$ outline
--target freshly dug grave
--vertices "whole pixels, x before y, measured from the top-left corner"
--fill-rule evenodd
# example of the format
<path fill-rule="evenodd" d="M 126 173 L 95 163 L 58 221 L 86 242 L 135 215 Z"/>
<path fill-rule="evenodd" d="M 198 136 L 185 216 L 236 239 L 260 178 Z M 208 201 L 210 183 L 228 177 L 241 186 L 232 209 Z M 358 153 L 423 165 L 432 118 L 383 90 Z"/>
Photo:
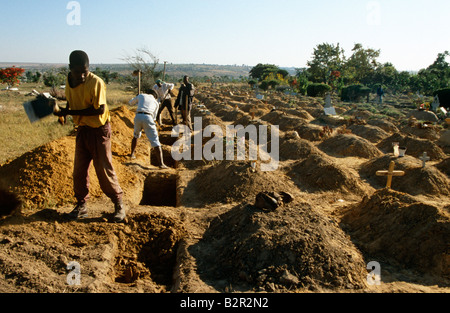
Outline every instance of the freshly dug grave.
<path fill-rule="evenodd" d="M 384 154 L 373 144 L 369 141 L 365 139 L 355 135 L 351 134 L 339 134 L 330 138 L 329 138 L 318 145 L 318 148 L 330 155 L 340 156 L 347 157 L 353 156 L 368 159 L 380 156 Z"/>
<path fill-rule="evenodd" d="M 200 171 L 190 182 L 182 198 L 182 203 L 192 203 L 194 199 L 189 199 L 187 195 L 195 195 L 195 201 L 203 204 L 222 203 L 232 203 L 254 198 L 258 193 L 263 191 L 276 192 L 284 191 L 286 192 L 295 193 L 297 189 L 293 183 L 288 178 L 281 175 L 279 171 L 275 172 L 265 172 L 261 171 L 259 161 L 254 170 L 249 162 L 241 161 L 220 161 Z"/>
<path fill-rule="evenodd" d="M 301 190 L 309 192 L 326 191 L 333 191 L 363 195 L 367 192 L 366 187 L 361 183 L 357 173 L 354 172 L 350 169 L 335 162 L 329 157 L 323 154 L 312 154 L 306 159 L 298 161 L 289 169 L 287 173 Z"/>
<path fill-rule="evenodd" d="M 439 163 L 435 165 L 441 172 L 445 174 L 450 178 L 450 158 L 447 158 L 445 159 Z"/>
<path fill-rule="evenodd" d="M 189 249 L 198 261 L 198 268 L 201 278 L 219 290 L 225 291 L 230 288 L 242 291 L 258 291 L 279 292 L 294 291 L 300 289 L 305 290 L 364 289 L 367 272 L 362 256 L 349 239 L 331 220 L 318 212 L 308 204 L 295 201 L 270 212 L 263 212 L 250 205 L 241 204 L 214 219 L 200 241 Z"/>
<path fill-rule="evenodd" d="M 163 216 L 155 213 L 148 214 L 138 214 L 132 217 L 131 221 L 122 229 L 117 233 L 119 254 L 116 258 L 115 267 L 115 281 L 128 284 L 133 283 L 140 279 L 151 278 L 151 280 L 160 285 L 169 286 L 173 283 L 172 278 L 172 274 L 175 267 L 177 250 L 179 242 L 184 238 L 186 232 L 179 222 L 172 218 Z"/>
<path fill-rule="evenodd" d="M 404 135 L 400 133 L 396 133 L 391 136 L 382 140 L 382 141 L 377 144 L 377 146 L 382 152 L 389 153 L 393 153 L 392 143 L 397 142 L 399 143 L 400 147 L 407 147 L 406 154 L 413 156 L 417 158 L 423 155 L 426 151 L 428 155 L 433 161 L 437 160 L 441 160 L 447 157 L 440 147 L 433 142 L 425 139 L 422 139 L 407 135 Z"/>
<path fill-rule="evenodd" d="M 268 122 L 273 125 L 278 125 L 281 131 L 290 131 L 295 130 L 302 125 L 306 123 L 306 121 L 300 117 L 296 116 L 289 115 L 281 111 L 273 111 L 261 117 L 261 120 Z"/>
<path fill-rule="evenodd" d="M 352 131 L 352 133 L 366 139 L 371 142 L 373 143 L 377 143 L 386 138 L 390 135 L 388 133 L 382 129 L 376 126 L 368 125 L 352 125 L 347 128 Z"/>
<path fill-rule="evenodd" d="M 396 262 L 403 267 L 411 267 L 421 272 L 434 274 L 441 277 L 450 278 L 450 252 L 449 248 L 450 228 L 450 216 L 449 207 L 439 207 L 423 203 L 406 194 L 387 189 L 383 189 L 376 192 L 370 197 L 364 198 L 362 202 L 348 208 L 347 212 L 341 220 L 342 227 L 348 231 L 356 245 L 365 253 L 373 257 L 379 257 L 380 261 L 385 259 Z"/>
<path fill-rule="evenodd" d="M 432 127 L 424 127 L 420 125 L 422 124 L 417 124 L 413 125 L 407 125 L 401 129 L 401 133 L 414 136 L 432 141 L 436 141 L 439 140 L 440 136 L 439 131 L 438 129 L 431 126 Z"/>
<path fill-rule="evenodd" d="M 39 292 L 43 293 L 54 292 L 58 293 L 71 292 L 93 293 L 112 292 L 165 292 L 171 287 L 177 247 L 179 242 L 186 235 L 182 225 L 171 217 L 155 212 L 142 212 L 128 215 L 128 224 L 105 223 L 101 217 L 104 213 L 102 205 L 91 204 L 90 209 L 93 217 L 83 222 L 70 222 L 61 214 L 54 210 L 41 210 L 30 216 L 22 217 L 11 217 L 0 222 L 0 292 Z M 69 286 L 67 279 L 73 268 L 67 269 L 67 265 L 75 261 L 81 266 L 80 285 Z"/>
<path fill-rule="evenodd" d="M 397 127 L 392 122 L 382 119 L 369 119 L 367 122 L 367 124 L 378 127 L 389 133 L 394 133 L 399 131 Z"/>
<path fill-rule="evenodd" d="M 22 200 L 16 195 L 4 189 L 0 188 L 0 218 L 6 216 L 8 216 L 14 214 L 19 214 L 21 211 L 22 204 Z"/>
<path fill-rule="evenodd" d="M 323 152 L 319 150 L 316 146 L 311 143 L 310 141 L 299 138 L 289 138 L 285 139 L 283 138 L 280 142 L 280 148 L 279 146 L 280 154 L 280 160 L 297 160 L 306 158 L 313 154 L 323 154 Z"/>
<path fill-rule="evenodd" d="M 422 169 L 422 162 L 414 157 L 408 156 L 397 158 L 391 155 L 386 155 L 381 157 L 373 159 L 361 165 L 360 175 L 366 178 L 369 183 L 376 188 L 383 188 L 386 184 L 387 177 L 380 176 L 376 176 L 376 171 L 387 170 L 391 161 L 395 162 L 395 170 L 405 171 L 405 175 L 401 177 L 394 177 L 391 188 L 395 190 L 413 195 L 450 195 L 450 181 L 448 177 L 433 166 L 429 165 Z"/>

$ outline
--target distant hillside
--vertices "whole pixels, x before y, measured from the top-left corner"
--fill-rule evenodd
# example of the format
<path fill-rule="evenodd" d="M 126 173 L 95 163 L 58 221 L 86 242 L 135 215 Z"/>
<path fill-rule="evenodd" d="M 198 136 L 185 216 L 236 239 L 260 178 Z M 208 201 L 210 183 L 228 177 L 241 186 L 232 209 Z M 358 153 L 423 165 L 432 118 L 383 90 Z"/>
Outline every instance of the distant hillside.
<path fill-rule="evenodd" d="M 166 73 L 171 76 L 180 77 L 187 75 L 193 77 L 211 77 L 215 76 L 219 77 L 223 76 L 227 76 L 231 78 L 248 77 L 249 73 L 253 66 L 241 65 L 243 66 L 235 65 L 220 65 L 198 64 L 166 64 Z M 65 64 L 33 63 L 12 63 L 0 62 L 0 68 L 10 67 L 14 66 L 23 68 L 27 70 L 36 71 L 44 71 L 68 66 Z M 99 68 L 109 70 L 112 72 L 117 72 L 121 74 L 128 74 L 132 72 L 131 66 L 127 64 L 91 64 L 91 69 Z M 164 65 L 160 64 L 157 70 L 162 70 Z"/>

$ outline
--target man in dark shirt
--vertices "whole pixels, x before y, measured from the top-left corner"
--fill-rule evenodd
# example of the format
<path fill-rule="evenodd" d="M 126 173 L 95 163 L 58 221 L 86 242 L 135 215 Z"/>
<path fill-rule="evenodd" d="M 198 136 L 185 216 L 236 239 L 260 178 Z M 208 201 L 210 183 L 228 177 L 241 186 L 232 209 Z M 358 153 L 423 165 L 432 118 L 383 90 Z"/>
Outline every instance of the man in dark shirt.
<path fill-rule="evenodd" d="M 192 126 L 190 113 L 192 106 L 193 99 L 195 94 L 195 88 L 193 84 L 189 82 L 189 77 L 184 75 L 183 83 L 180 88 L 178 96 L 176 101 L 176 105 L 181 112 L 183 119 L 183 124 L 187 125 L 191 131 L 193 130 Z"/>

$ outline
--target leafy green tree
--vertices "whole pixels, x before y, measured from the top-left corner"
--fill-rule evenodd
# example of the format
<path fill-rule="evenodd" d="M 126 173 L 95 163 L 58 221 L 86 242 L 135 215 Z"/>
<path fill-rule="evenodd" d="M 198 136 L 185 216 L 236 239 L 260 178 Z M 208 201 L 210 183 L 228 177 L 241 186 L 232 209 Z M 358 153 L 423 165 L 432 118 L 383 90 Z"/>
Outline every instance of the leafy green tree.
<path fill-rule="evenodd" d="M 450 66 L 446 59 L 450 54 L 447 50 L 443 53 L 439 53 L 434 63 L 427 68 L 420 70 L 417 75 L 411 78 L 411 84 L 413 91 L 419 92 L 428 95 L 432 95 L 434 91 L 441 89 L 448 88 L 450 85 Z"/>
<path fill-rule="evenodd" d="M 326 43 L 324 43 L 317 46 L 314 50 L 313 55 L 313 59 L 307 62 L 308 67 L 307 71 L 311 81 L 319 83 L 329 83 L 330 79 L 330 76 L 333 71 L 341 71 L 345 61 L 344 50 L 340 47 L 339 42 L 337 45 Z"/>
<path fill-rule="evenodd" d="M 347 83 L 358 83 L 369 84 L 373 80 L 376 70 L 379 65 L 377 59 L 380 55 L 380 50 L 368 49 L 363 48 L 362 44 L 357 43 L 352 50 L 353 52 L 352 56 L 345 62 L 344 71 L 344 76 L 348 79 Z"/>
<path fill-rule="evenodd" d="M 271 74 L 281 74 L 284 78 L 288 76 L 289 74 L 286 70 L 280 69 L 278 66 L 269 64 L 262 64 L 260 63 L 254 67 L 250 70 L 249 75 L 251 78 L 256 79 L 261 82 L 262 81 L 266 79 Z"/>

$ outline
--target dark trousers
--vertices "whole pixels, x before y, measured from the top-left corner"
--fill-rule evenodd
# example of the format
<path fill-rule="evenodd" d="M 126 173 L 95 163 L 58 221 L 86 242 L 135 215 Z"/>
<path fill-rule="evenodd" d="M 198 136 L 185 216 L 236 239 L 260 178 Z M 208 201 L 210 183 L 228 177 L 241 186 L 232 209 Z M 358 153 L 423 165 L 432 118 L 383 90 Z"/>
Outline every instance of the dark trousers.
<path fill-rule="evenodd" d="M 172 100 L 170 99 L 166 99 L 161 105 L 159 109 L 157 115 L 156 120 L 161 126 L 161 115 L 164 108 L 167 108 L 169 112 L 171 118 L 174 125 L 176 124 L 175 121 L 173 113 L 173 109 Z"/>
<path fill-rule="evenodd" d="M 113 203 L 119 203 L 122 199 L 123 192 L 119 184 L 118 179 L 112 164 L 111 135 L 111 127 L 110 123 L 106 123 L 105 125 L 99 128 L 93 128 L 85 126 L 79 127 L 77 132 L 75 158 L 73 176 L 74 189 L 75 197 L 79 204 L 85 203 L 89 198 L 89 169 L 92 163 L 93 163 L 100 186 L 105 195 L 109 197 Z"/>

